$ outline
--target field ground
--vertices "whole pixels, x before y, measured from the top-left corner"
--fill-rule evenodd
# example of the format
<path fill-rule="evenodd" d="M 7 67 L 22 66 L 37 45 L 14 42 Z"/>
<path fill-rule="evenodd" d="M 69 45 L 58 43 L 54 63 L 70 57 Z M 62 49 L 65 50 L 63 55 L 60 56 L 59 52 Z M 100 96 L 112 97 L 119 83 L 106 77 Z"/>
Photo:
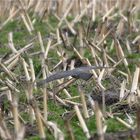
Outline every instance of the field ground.
<path fill-rule="evenodd" d="M 57 5 L 58 10 L 54 11 L 48 6 L 46 9 L 46 2 L 42 3 L 37 2 L 36 4 L 25 0 L 23 3 L 19 0 L 19 2 L 9 5 L 9 9 L 5 7 L 5 15 L 1 13 L 0 18 L 1 19 L 0 26 L 0 139 L 5 140 L 36 140 L 43 139 L 54 140 L 52 139 L 61 140 L 65 139 L 76 140 L 96 139 L 103 140 L 126 140 L 130 139 L 135 140 L 140 138 L 140 108 L 139 104 L 140 86 L 140 18 L 138 4 L 138 0 L 132 3 L 124 2 L 125 6 L 121 6 L 121 0 L 118 4 L 107 1 L 108 8 L 102 5 L 95 0 L 95 3 L 82 3 L 82 7 L 79 14 L 78 3 L 74 2 L 71 4 L 63 1 L 63 5 Z M 17 5 L 21 8 L 14 17 L 13 14 L 17 9 Z M 95 66 L 92 70 L 85 70 L 84 68 L 91 68 L 90 65 Z M 94 11 L 91 7 L 97 4 Z M 46 82 L 42 80 L 47 78 Z M 87 76 L 91 77 L 87 80 Z"/>

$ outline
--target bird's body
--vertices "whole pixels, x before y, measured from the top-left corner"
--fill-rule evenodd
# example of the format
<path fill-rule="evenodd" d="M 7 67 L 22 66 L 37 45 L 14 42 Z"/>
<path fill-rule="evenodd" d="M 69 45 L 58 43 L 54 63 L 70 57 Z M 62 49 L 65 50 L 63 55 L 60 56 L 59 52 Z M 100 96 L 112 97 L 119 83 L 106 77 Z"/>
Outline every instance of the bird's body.
<path fill-rule="evenodd" d="M 61 71 L 53 74 L 49 76 L 44 80 L 42 80 L 38 82 L 37 83 L 38 86 L 42 85 L 46 83 L 48 83 L 55 80 L 63 78 L 70 76 L 71 76 L 78 79 L 88 80 L 92 77 L 92 73 L 89 72 L 90 70 L 95 69 L 110 68 L 112 67 L 97 66 L 99 67 L 93 66 L 83 66 L 85 67 L 81 67 L 70 70 L 65 71 Z"/>

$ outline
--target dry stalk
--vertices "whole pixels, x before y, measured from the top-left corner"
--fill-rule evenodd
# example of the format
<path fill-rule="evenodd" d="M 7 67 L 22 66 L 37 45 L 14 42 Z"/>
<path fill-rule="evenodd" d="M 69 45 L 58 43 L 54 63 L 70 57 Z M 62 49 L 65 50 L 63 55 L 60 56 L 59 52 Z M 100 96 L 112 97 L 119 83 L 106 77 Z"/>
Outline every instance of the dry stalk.
<path fill-rule="evenodd" d="M 116 117 L 117 122 L 118 121 L 126 127 L 126 128 L 131 129 L 133 130 L 134 128 L 129 124 L 125 122 L 125 121 L 118 117 Z"/>
<path fill-rule="evenodd" d="M 52 92 L 49 91 L 48 93 L 53 99 L 55 97 L 56 102 L 57 101 L 64 106 L 68 107 L 66 106 L 68 106 L 66 102 L 60 98 Z"/>
<path fill-rule="evenodd" d="M 44 126 L 41 118 L 41 114 L 37 104 L 35 100 L 32 98 L 30 101 L 30 103 L 32 107 L 34 110 L 37 123 L 40 137 L 42 140 L 45 140 L 46 138 L 46 136 Z"/>
<path fill-rule="evenodd" d="M 12 13 L 7 19 L 7 20 L 4 21 L 0 26 L 0 31 L 12 18 L 16 16 L 16 14 L 21 10 L 19 9 L 18 9 Z"/>
<path fill-rule="evenodd" d="M 71 101 L 66 99 L 62 100 L 64 101 L 68 104 L 73 105 L 82 106 L 82 104 L 77 102 Z"/>
<path fill-rule="evenodd" d="M 127 38 L 126 40 L 126 46 L 129 54 L 132 54 L 132 52 L 129 41 L 128 40 Z"/>
<path fill-rule="evenodd" d="M 74 0 L 72 0 L 71 2 L 70 0 L 70 5 L 68 6 L 68 10 L 67 8 L 63 16 L 58 24 L 58 29 L 60 27 L 64 20 L 64 18 L 65 20 L 67 16 L 72 8 L 73 4 L 74 4 Z"/>
<path fill-rule="evenodd" d="M 80 94 L 82 105 L 84 118 L 89 118 L 88 110 L 87 107 L 85 96 L 83 92 L 83 91 L 80 86 L 78 86 L 78 90 Z"/>
<path fill-rule="evenodd" d="M 79 31 L 78 30 L 79 37 L 79 41 L 80 49 L 79 47 L 79 52 L 83 57 L 84 52 L 83 47 L 84 47 L 83 36 L 84 36 L 82 26 L 80 24 L 78 29 Z"/>
<path fill-rule="evenodd" d="M 67 130 L 68 135 L 70 140 L 75 140 L 75 139 L 72 129 L 70 122 L 70 120 L 69 119 L 65 119 L 65 127 Z"/>
<path fill-rule="evenodd" d="M 135 94 L 137 91 L 139 79 L 140 72 L 140 68 L 138 67 L 136 67 L 136 70 L 135 70 L 132 82 L 132 84 L 130 92 L 130 96 L 128 97 L 128 101 L 129 103 L 134 102 L 135 102 L 137 98 Z"/>
<path fill-rule="evenodd" d="M 58 17 L 61 17 L 62 16 L 63 8 L 62 9 L 63 3 L 65 1 L 61 0 L 58 0 L 57 3 L 57 13 Z"/>
<path fill-rule="evenodd" d="M 101 112 L 99 108 L 99 106 L 97 102 L 95 102 L 95 112 L 96 122 L 97 132 L 99 139 L 100 140 L 104 140 L 104 135 L 103 128 L 102 117 L 103 117 Z"/>
<path fill-rule="evenodd" d="M 48 54 L 52 41 L 53 40 L 49 39 L 48 42 L 45 52 L 44 56 L 45 54 L 44 58 L 45 56 L 45 60 L 46 59 L 48 55 Z"/>
<path fill-rule="evenodd" d="M 87 11 L 87 9 L 89 9 L 93 4 L 92 0 L 89 4 L 88 2 L 88 6 L 87 4 L 86 7 L 82 10 L 80 14 L 76 16 L 74 20 L 71 22 L 71 23 L 72 28 L 75 24 L 75 23 L 79 22 L 84 15 Z"/>
<path fill-rule="evenodd" d="M 13 80 L 17 82 L 17 80 L 15 74 L 8 69 L 2 62 L 0 62 L 0 66 L 5 73 Z"/>
<path fill-rule="evenodd" d="M 103 34 L 102 38 L 97 45 L 98 48 L 103 42 L 104 44 L 105 39 L 109 36 L 113 29 L 113 28 L 109 30 L 105 35 Z M 103 30 L 105 30 L 104 28 Z M 104 31 L 103 32 L 104 34 Z"/>
<path fill-rule="evenodd" d="M 72 34 L 74 35 L 78 34 L 77 33 L 75 30 L 68 21 L 69 20 L 65 19 L 64 20 Z"/>
<path fill-rule="evenodd" d="M 17 96 L 15 92 L 14 94 L 15 91 L 11 91 L 13 92 L 12 95 L 12 99 L 11 103 L 12 107 L 12 112 L 14 120 L 14 126 L 15 134 L 17 135 L 21 127 L 19 119 L 18 106 Z"/>
<path fill-rule="evenodd" d="M 30 79 L 29 73 L 27 68 L 27 64 L 23 58 L 21 58 L 22 63 L 23 67 L 25 73 L 26 81 L 30 81 L 31 77 Z"/>
<path fill-rule="evenodd" d="M 119 40 L 116 39 L 116 43 L 115 47 L 117 52 L 118 59 L 123 59 L 123 62 L 127 70 L 130 80 L 131 80 L 131 75 L 130 71 L 128 67 L 128 63 L 126 58 L 125 57 L 123 50 L 120 44 Z"/>
<path fill-rule="evenodd" d="M 99 66 L 97 59 L 98 56 L 97 55 L 94 48 L 90 46 L 92 45 L 89 45 L 89 46 L 90 50 L 95 64 L 97 66 Z M 98 74 L 101 72 L 99 71 L 101 70 L 97 69 Z"/>
<path fill-rule="evenodd" d="M 24 14 L 22 13 L 20 13 L 20 15 L 27 29 L 30 34 L 32 34 L 32 30 L 28 22 L 27 21 L 27 20 Z"/>
<path fill-rule="evenodd" d="M 50 121 L 46 122 L 45 119 L 44 121 L 42 116 L 42 120 L 45 126 L 48 127 L 48 128 L 54 136 L 55 140 L 64 140 L 64 135 L 62 131 L 57 127 L 57 123 L 56 125 L 55 123 Z"/>
<path fill-rule="evenodd" d="M 16 66 L 17 66 L 19 59 L 19 57 L 17 57 L 6 67 L 10 70 L 12 69 Z"/>
<path fill-rule="evenodd" d="M 24 52 L 29 49 L 29 48 L 33 46 L 34 43 L 32 42 L 28 44 L 19 50 L 18 49 L 18 53 L 20 53 L 20 54 Z"/>
<path fill-rule="evenodd" d="M 45 83 L 43 86 L 43 100 L 44 114 L 44 119 L 47 120 L 47 113 L 48 115 L 47 111 L 48 113 L 47 100 L 48 100 L 47 93 L 47 88 Z M 42 70 L 43 78 L 45 81 L 46 77 L 46 73 L 45 64 L 44 54 L 41 60 Z"/>
<path fill-rule="evenodd" d="M 18 0 L 22 8 L 22 12 L 23 12 L 26 18 L 26 22 L 27 21 L 29 26 L 30 26 L 31 31 L 35 30 L 34 29 L 33 25 L 30 18 L 26 9 L 28 8 L 24 6 L 23 1 L 19 0 Z M 25 8 L 24 9 L 24 7 L 25 7 Z"/>
<path fill-rule="evenodd" d="M 109 9 L 111 10 L 108 10 L 106 14 L 104 15 L 102 19 L 103 19 L 104 22 L 106 18 L 108 18 L 111 13 L 113 13 L 116 7 L 116 6 L 117 5 L 113 6 Z"/>
<path fill-rule="evenodd" d="M 17 53 L 12 56 L 7 60 L 3 63 L 6 65 L 9 65 L 7 64 L 12 65 L 11 63 L 15 63 L 13 61 L 18 58 L 21 57 L 22 58 L 20 55 L 25 51 L 29 49 L 31 46 L 32 48 L 33 43 L 29 43 L 29 44 L 17 51 Z"/>
<path fill-rule="evenodd" d="M 11 135 L 9 130 L 8 130 L 6 122 L 5 122 L 3 117 L 1 112 L 0 115 L 0 135 L 3 140 L 11 139 L 12 136 Z"/>
<path fill-rule="evenodd" d="M 29 62 L 31 71 L 31 75 L 32 83 L 34 83 L 35 87 L 36 90 L 36 85 L 35 78 L 36 80 L 35 76 L 35 72 L 34 68 L 33 61 L 30 57 L 29 60 Z"/>
<path fill-rule="evenodd" d="M 120 93 L 120 97 L 119 100 L 122 101 L 122 100 L 125 96 L 126 84 L 126 80 L 122 80 L 124 81 L 121 83 Z"/>
<path fill-rule="evenodd" d="M 7 85 L 10 90 L 15 91 L 18 93 L 20 92 L 15 86 L 13 82 L 7 78 L 6 79 L 5 84 Z"/>
<path fill-rule="evenodd" d="M 57 41 L 59 43 L 61 39 L 60 37 L 60 33 L 59 29 L 56 29 Z"/>
<path fill-rule="evenodd" d="M 7 65 L 12 63 L 12 60 L 13 62 L 15 58 L 16 60 L 17 56 L 18 58 L 20 54 L 16 54 L 14 55 L 7 60 L 4 61 L 4 64 Z"/>
<path fill-rule="evenodd" d="M 34 83 L 31 82 L 31 78 L 28 71 L 27 66 L 27 65 L 24 59 L 22 57 L 22 61 L 25 74 L 26 78 L 26 84 L 27 88 L 26 86 L 25 91 L 27 97 L 28 103 L 33 97 L 33 85 L 32 84 Z M 29 108 L 29 112 L 32 125 L 35 119 L 34 111 L 32 107 L 30 105 Z"/>
<path fill-rule="evenodd" d="M 135 70 L 132 83 L 131 90 L 130 92 L 132 93 L 136 92 L 137 87 L 138 89 L 139 78 L 140 72 L 140 68 L 138 67 L 136 67 L 136 70 Z"/>
<path fill-rule="evenodd" d="M 98 78 L 97 74 L 94 69 L 92 70 L 91 71 L 95 78 L 96 80 Z M 91 67 L 91 64 L 88 58 L 85 59 L 85 60 L 89 67 L 90 65 Z M 94 81 L 94 78 L 93 79 Z"/>
<path fill-rule="evenodd" d="M 83 118 L 77 105 L 75 105 L 74 108 L 76 112 L 76 114 L 80 123 L 81 127 L 82 127 L 83 131 L 88 139 L 90 138 L 90 134 L 85 122 Z"/>
<path fill-rule="evenodd" d="M 92 11 L 92 21 L 94 22 L 96 18 L 96 0 L 91 0 L 93 1 L 92 4 L 93 2 Z"/>
<path fill-rule="evenodd" d="M 25 131 L 25 127 L 23 126 L 21 126 L 20 129 L 19 129 L 16 137 L 15 140 L 23 140 L 24 138 Z"/>
<path fill-rule="evenodd" d="M 68 87 L 68 86 L 76 81 L 77 80 L 72 78 L 70 79 L 69 80 L 64 82 L 65 83 L 61 83 L 60 80 L 57 80 L 60 85 L 59 85 L 55 91 L 55 95 L 56 94 L 63 90 L 68 97 L 71 98 L 71 96 L 65 88 Z"/>
<path fill-rule="evenodd" d="M 11 49 L 13 53 L 17 53 L 17 51 L 14 46 L 13 39 L 13 32 L 9 32 L 8 36 L 9 48 Z"/>
<path fill-rule="evenodd" d="M 75 99 L 80 98 L 79 94 L 78 96 L 74 96 L 69 98 L 66 98 L 66 100 L 71 100 Z"/>
<path fill-rule="evenodd" d="M 38 32 L 38 35 L 37 33 L 39 41 L 42 53 L 45 53 L 45 50 L 43 42 L 42 37 L 40 32 Z"/>

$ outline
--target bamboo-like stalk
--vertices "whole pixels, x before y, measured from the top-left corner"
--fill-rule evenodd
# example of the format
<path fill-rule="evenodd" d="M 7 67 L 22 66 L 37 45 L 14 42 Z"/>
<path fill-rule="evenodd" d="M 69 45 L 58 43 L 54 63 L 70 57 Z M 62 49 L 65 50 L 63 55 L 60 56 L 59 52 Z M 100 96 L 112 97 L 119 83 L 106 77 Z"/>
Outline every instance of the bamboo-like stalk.
<path fill-rule="evenodd" d="M 80 98 L 79 94 L 78 96 L 74 96 L 69 98 L 65 98 L 66 100 L 70 100 Z"/>
<path fill-rule="evenodd" d="M 123 82 L 121 84 L 120 92 L 120 96 L 119 100 L 121 101 L 125 96 L 126 83 L 126 81 L 124 79 Z"/>
<path fill-rule="evenodd" d="M 7 139 L 11 139 L 12 136 L 11 135 L 6 123 L 4 120 L 4 118 L 1 112 L 0 115 L 0 135 L 2 139 L 6 140 Z"/>
<path fill-rule="evenodd" d="M 119 40 L 116 39 L 116 43 L 115 47 L 117 52 L 117 55 L 119 59 L 123 58 L 123 62 L 127 70 L 129 76 L 130 82 L 132 78 L 131 79 L 131 74 L 129 68 L 128 69 L 128 64 L 127 59 L 126 59 L 122 48 L 120 44 Z"/>
<path fill-rule="evenodd" d="M 131 125 L 125 122 L 125 121 L 118 117 L 116 117 L 116 120 L 120 122 L 122 124 L 127 128 L 128 128 L 132 130 L 134 129 Z"/>
<path fill-rule="evenodd" d="M 21 10 L 19 9 L 15 10 L 17 11 L 13 11 L 15 12 L 11 14 L 7 19 L 7 20 L 4 21 L 0 26 L 0 31 L 12 18 L 16 16 L 16 14 Z"/>
<path fill-rule="evenodd" d="M 71 127 L 70 120 L 65 119 L 65 126 L 70 140 L 75 140 L 75 138 Z"/>
<path fill-rule="evenodd" d="M 17 82 L 17 79 L 14 73 L 9 70 L 4 64 L 0 62 L 0 66 L 5 73 L 13 80 Z"/>
<path fill-rule="evenodd" d="M 48 99 L 47 95 L 47 91 L 46 87 L 47 89 L 46 84 L 44 84 L 43 87 L 43 106 L 44 112 L 43 110 L 44 114 L 44 119 L 47 120 L 47 116 L 48 112 L 47 109 L 48 111 L 47 107 L 48 109 L 47 105 L 47 101 Z M 43 79 L 45 80 L 47 76 L 46 75 L 45 63 L 44 54 L 41 60 L 42 69 Z"/>
<path fill-rule="evenodd" d="M 21 126 L 20 129 L 19 129 L 16 137 L 15 140 L 23 140 L 24 138 L 25 131 L 25 127 L 23 126 Z"/>
<path fill-rule="evenodd" d="M 59 43 L 61 39 L 60 37 L 60 33 L 59 29 L 56 29 L 57 41 Z"/>
<path fill-rule="evenodd" d="M 94 62 L 96 66 L 99 66 L 98 62 L 96 57 L 97 55 L 94 48 L 89 45 L 89 48 L 91 52 Z M 99 71 L 101 70 L 97 69 L 98 74 L 101 72 Z"/>
<path fill-rule="evenodd" d="M 58 0 L 57 3 L 57 14 L 60 18 L 62 16 L 63 8 L 62 9 L 64 1 L 62 0 Z"/>
<path fill-rule="evenodd" d="M 104 22 L 106 18 L 108 18 L 109 15 L 113 12 L 114 12 L 114 11 L 116 7 L 116 6 L 117 5 L 113 6 L 109 9 L 111 10 L 108 10 L 106 14 L 104 15 L 102 19 L 103 19 Z"/>
<path fill-rule="evenodd" d="M 81 127 L 82 127 L 83 131 L 88 139 L 90 138 L 90 134 L 85 122 L 83 118 L 77 105 L 75 105 L 74 108 L 76 112 L 76 114 L 80 123 Z"/>
<path fill-rule="evenodd" d="M 69 20 L 65 19 L 64 20 L 70 30 L 72 34 L 76 35 L 78 33 L 76 31 L 71 25 L 68 21 Z"/>
<path fill-rule="evenodd" d="M 61 91 L 63 90 L 64 93 L 70 98 L 71 98 L 71 96 L 69 92 L 65 89 L 67 87 L 71 84 L 77 80 L 72 78 L 71 79 L 65 82 L 66 83 L 61 83 L 61 81 L 59 80 L 57 80 L 60 85 L 61 86 L 57 87 L 56 91 L 55 89 L 55 94 L 56 94 Z"/>
<path fill-rule="evenodd" d="M 65 101 L 67 104 L 74 105 L 82 106 L 82 104 L 77 102 L 71 101 L 66 99 L 62 100 Z"/>
<path fill-rule="evenodd" d="M 31 77 L 30 79 L 29 73 L 27 68 L 27 64 L 23 58 L 21 58 L 21 59 L 23 66 L 26 78 L 26 81 L 30 81 Z"/>
<path fill-rule="evenodd" d="M 27 20 L 24 14 L 22 13 L 20 13 L 20 15 L 27 29 L 30 34 L 32 34 L 32 30 L 28 22 L 27 21 Z"/>
<path fill-rule="evenodd" d="M 45 126 L 48 127 L 48 128 L 54 136 L 54 138 L 60 140 L 64 140 L 64 135 L 62 131 L 56 126 L 58 125 L 53 122 L 49 121 L 46 122 L 42 116 L 41 117 L 42 121 Z"/>
<path fill-rule="evenodd" d="M 63 16 L 58 24 L 58 29 L 60 27 L 63 22 L 64 18 L 65 20 L 67 16 L 72 8 L 73 4 L 74 4 L 74 0 L 72 0 L 70 3 L 69 7 L 68 5 L 68 10 L 67 8 Z"/>
<path fill-rule="evenodd" d="M 14 126 L 15 134 L 17 135 L 19 131 L 20 127 L 19 115 L 18 110 L 18 106 L 17 97 L 16 93 L 12 93 L 12 103 L 11 101 L 12 107 L 12 112 L 14 120 Z"/>
<path fill-rule="evenodd" d="M 37 33 L 40 45 L 42 53 L 46 52 L 45 51 L 44 45 L 43 42 L 42 37 L 40 32 Z"/>
<path fill-rule="evenodd" d="M 10 70 L 12 69 L 16 66 L 17 66 L 19 59 L 19 57 L 17 57 L 6 67 Z"/>
<path fill-rule="evenodd" d="M 84 15 L 87 11 L 87 9 L 88 9 L 92 6 L 93 2 L 91 0 L 91 2 L 87 4 L 85 8 L 82 10 L 80 14 L 76 16 L 74 20 L 72 21 L 71 25 L 72 27 L 76 24 L 75 23 L 79 22 Z"/>
<path fill-rule="evenodd" d="M 44 56 L 45 54 L 44 58 L 45 56 L 45 60 L 46 59 L 48 55 L 48 54 L 52 41 L 53 40 L 49 39 L 48 42 L 45 52 Z"/>
<path fill-rule="evenodd" d="M 27 66 L 27 65 L 24 59 L 22 57 L 22 61 L 25 74 L 26 78 L 26 82 L 28 82 L 26 84 L 27 88 L 25 88 L 25 92 L 27 97 L 28 103 L 33 97 L 33 85 L 32 84 L 34 83 L 31 82 L 31 78 L 28 71 Z M 29 112 L 32 125 L 35 119 L 34 111 L 32 107 L 30 105 L 29 108 Z"/>
<path fill-rule="evenodd" d="M 35 72 L 33 62 L 34 61 L 30 58 L 29 57 L 29 62 L 31 71 L 31 75 L 32 83 L 34 83 L 35 87 L 35 90 L 37 88 L 36 85 L 35 78 L 36 80 L 35 76 Z"/>
<path fill-rule="evenodd" d="M 132 54 L 132 52 L 129 41 L 127 39 L 126 42 L 126 46 L 129 54 Z"/>
<path fill-rule="evenodd" d="M 94 22 L 96 18 L 96 0 L 91 0 L 93 1 L 92 4 L 93 2 L 92 11 L 92 21 Z"/>
<path fill-rule="evenodd" d="M 79 29 L 78 27 L 79 31 L 78 33 L 79 35 L 79 41 L 80 49 L 79 47 L 79 52 L 83 57 L 84 51 L 83 49 L 84 45 L 83 38 L 84 34 L 83 36 L 83 31 L 82 26 L 79 25 Z"/>
<path fill-rule="evenodd" d="M 4 61 L 4 64 L 7 65 L 12 63 L 12 60 L 13 62 L 15 58 L 16 60 L 17 56 L 18 58 L 20 54 L 16 54 L 14 55 L 7 60 Z"/>
<path fill-rule="evenodd" d="M 124 28 L 125 22 L 123 18 L 122 20 L 120 20 L 119 24 L 118 24 L 116 33 L 119 37 L 120 36 L 122 35 L 124 31 Z"/>
<path fill-rule="evenodd" d="M 20 92 L 14 85 L 12 81 L 7 78 L 6 79 L 5 84 L 7 85 L 9 89 L 18 93 Z"/>
<path fill-rule="evenodd" d="M 91 71 L 93 74 L 96 80 L 98 77 L 98 76 L 95 70 L 91 70 Z M 85 59 L 85 60 L 88 65 L 91 66 L 91 64 L 88 58 Z M 93 79 L 94 81 L 94 78 Z"/>
<path fill-rule="evenodd" d="M 41 61 L 42 71 L 44 81 L 46 78 L 46 70 L 45 66 L 46 68 L 45 59 L 45 54 L 46 56 L 47 59 L 47 56 L 51 42 L 52 41 L 49 42 L 47 47 L 46 54 L 45 51 L 45 50 L 43 42 L 42 37 L 40 32 L 38 32 L 38 37 L 41 49 L 42 54 L 41 57 Z M 47 109 L 48 111 L 47 107 L 48 109 L 47 104 L 47 99 L 48 101 L 47 93 L 46 84 L 44 84 L 43 88 L 42 92 L 43 90 L 43 101 L 44 115 L 44 119 L 47 120 L 47 111 L 48 113 Z"/>
<path fill-rule="evenodd" d="M 35 114 L 38 127 L 39 133 L 41 139 L 44 140 L 46 139 L 46 136 L 44 126 L 41 118 L 41 114 L 37 104 L 35 100 L 32 98 L 32 100 L 30 100 L 30 103 L 32 107 L 34 110 Z"/>
<path fill-rule="evenodd" d="M 104 140 L 104 134 L 103 130 L 102 117 L 101 110 L 100 112 L 99 106 L 97 102 L 95 102 L 95 112 L 96 122 L 97 132 L 99 139 L 100 140 Z"/>
<path fill-rule="evenodd" d="M 55 93 L 51 92 L 48 92 L 49 96 L 50 95 L 53 99 L 54 97 L 55 96 L 55 99 L 61 104 L 65 106 L 68 106 L 67 103 L 56 95 L 53 94 Z"/>
<path fill-rule="evenodd" d="M 138 84 L 140 72 L 140 68 L 138 67 L 136 67 L 136 69 L 134 73 L 132 84 L 130 92 L 133 93 L 135 93 L 137 88 L 138 88 Z"/>
<path fill-rule="evenodd" d="M 9 46 L 13 53 L 17 53 L 17 51 L 14 46 L 13 39 L 13 32 L 9 32 L 8 37 Z"/>
<path fill-rule="evenodd" d="M 15 61 L 13 60 L 20 56 L 21 58 L 20 54 L 21 54 L 25 51 L 29 49 L 31 46 L 32 48 L 33 43 L 30 43 L 28 44 L 19 50 L 17 51 L 18 52 L 3 63 L 6 65 L 10 64 L 9 65 L 13 62 L 11 61 Z"/>
<path fill-rule="evenodd" d="M 21 0 L 18 0 L 20 4 L 21 8 L 22 6 L 22 11 L 24 14 L 27 22 L 30 27 L 31 31 L 35 30 L 34 29 L 33 25 L 30 18 L 26 9 L 27 9 L 27 6 L 26 8 Z M 25 7 L 25 8 L 24 9 L 24 7 Z"/>
<path fill-rule="evenodd" d="M 85 96 L 80 86 L 78 86 L 78 90 L 80 94 L 82 104 L 83 110 L 84 119 L 85 118 L 89 118 L 89 116 L 86 102 Z"/>

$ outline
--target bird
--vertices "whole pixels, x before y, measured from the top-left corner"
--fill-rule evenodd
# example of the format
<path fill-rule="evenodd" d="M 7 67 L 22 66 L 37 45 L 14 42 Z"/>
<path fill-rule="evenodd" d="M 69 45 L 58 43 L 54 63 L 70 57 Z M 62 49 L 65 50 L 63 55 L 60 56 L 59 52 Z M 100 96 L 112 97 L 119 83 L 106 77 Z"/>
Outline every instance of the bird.
<path fill-rule="evenodd" d="M 85 80 L 85 81 L 89 80 L 92 76 L 93 74 L 89 72 L 90 70 L 95 69 L 109 68 L 113 68 L 112 67 L 96 66 L 81 66 L 83 67 L 79 67 L 71 70 L 62 71 L 52 74 L 45 79 L 37 82 L 37 86 L 40 86 L 55 80 L 63 78 L 70 76 L 74 77 L 73 78 Z"/>

